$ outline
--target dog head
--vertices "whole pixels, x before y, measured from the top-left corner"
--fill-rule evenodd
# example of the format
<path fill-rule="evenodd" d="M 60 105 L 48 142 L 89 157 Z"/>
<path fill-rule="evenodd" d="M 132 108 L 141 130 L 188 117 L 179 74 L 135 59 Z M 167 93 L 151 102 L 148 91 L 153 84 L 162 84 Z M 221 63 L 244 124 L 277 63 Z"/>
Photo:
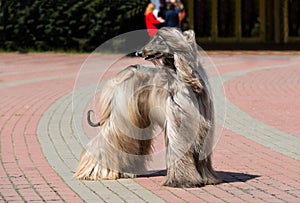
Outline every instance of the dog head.
<path fill-rule="evenodd" d="M 201 80 L 197 70 L 200 66 L 196 42 L 195 41 L 195 35 L 192 30 L 186 31 L 182 33 L 178 29 L 174 28 L 165 27 L 158 30 L 156 35 L 154 37 L 149 43 L 144 46 L 140 52 L 140 56 L 141 56 L 157 65 L 158 64 L 165 68 L 173 70 L 182 80 L 192 86 L 196 92 L 200 92 L 202 88 Z"/>
<path fill-rule="evenodd" d="M 185 55 L 185 57 L 189 55 L 194 51 L 195 41 L 195 36 L 193 31 L 192 30 L 186 31 L 182 33 L 178 29 L 174 28 L 164 27 L 157 31 L 157 33 L 154 37 L 148 44 L 143 47 L 139 54 L 139 55 L 143 57 L 147 60 L 152 61 L 158 60 L 164 58 L 174 58 L 174 55 Z"/>

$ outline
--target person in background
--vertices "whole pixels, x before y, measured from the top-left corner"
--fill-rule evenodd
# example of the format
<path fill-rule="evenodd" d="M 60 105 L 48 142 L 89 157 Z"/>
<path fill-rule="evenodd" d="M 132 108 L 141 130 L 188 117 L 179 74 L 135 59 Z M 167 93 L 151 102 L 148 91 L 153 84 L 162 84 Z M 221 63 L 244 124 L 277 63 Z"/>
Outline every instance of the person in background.
<path fill-rule="evenodd" d="M 177 9 L 176 8 L 174 3 L 168 2 L 167 5 L 167 10 L 165 14 L 165 26 L 168 27 L 174 27 L 179 28 L 179 10 Z"/>
<path fill-rule="evenodd" d="M 160 0 L 160 5 L 158 15 L 158 17 L 160 17 L 164 19 L 165 19 L 166 7 L 166 1 L 164 0 Z"/>
<path fill-rule="evenodd" d="M 160 0 L 151 0 L 151 4 L 152 2 L 155 6 L 154 10 L 153 11 L 154 16 L 157 18 L 158 16 L 158 14 L 160 10 Z"/>
<path fill-rule="evenodd" d="M 166 1 L 168 4 L 172 4 L 175 5 L 175 11 L 179 12 L 178 13 L 179 23 L 178 21 L 178 26 L 175 26 L 182 29 L 184 27 L 183 24 L 184 23 L 186 22 L 184 21 L 186 16 L 186 14 L 183 3 L 182 4 L 181 0 L 168 0 Z M 165 17 L 164 18 L 165 20 Z"/>
<path fill-rule="evenodd" d="M 154 37 L 157 31 L 160 24 L 165 22 L 164 19 L 160 18 L 156 18 L 153 13 L 154 8 L 155 10 L 155 5 L 153 3 L 149 3 L 144 14 L 145 15 L 145 19 L 146 27 L 148 31 L 148 35 L 151 37 Z"/>
<path fill-rule="evenodd" d="M 179 11 L 179 27 L 183 28 L 182 27 L 183 21 L 186 15 L 186 14 L 183 3 L 179 0 L 176 1 L 176 6 Z"/>

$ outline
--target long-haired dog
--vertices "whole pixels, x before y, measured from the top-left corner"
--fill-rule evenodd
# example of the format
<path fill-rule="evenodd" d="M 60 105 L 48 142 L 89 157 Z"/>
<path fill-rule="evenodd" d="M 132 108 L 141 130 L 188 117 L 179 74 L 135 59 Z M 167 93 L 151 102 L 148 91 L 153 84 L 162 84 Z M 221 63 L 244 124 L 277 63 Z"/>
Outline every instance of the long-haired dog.
<path fill-rule="evenodd" d="M 76 178 L 86 180 L 96 180 L 126 178 L 131 178 L 146 172 L 146 163 L 151 157 L 154 126 L 159 126 L 163 129 L 166 148 L 166 165 L 167 171 L 165 185 L 175 187 L 194 187 L 220 183 L 212 166 L 211 157 L 214 129 L 214 108 L 207 76 L 200 63 L 200 56 L 198 52 L 193 30 L 182 33 L 175 28 L 161 28 L 150 42 L 144 46 L 139 54 L 155 64 L 155 68 L 138 65 L 129 66 L 106 83 L 102 90 L 97 112 L 100 112 L 99 123 L 93 123 L 90 118 L 91 111 L 88 112 L 88 123 L 93 126 L 100 126 L 100 133 L 89 142 L 82 153 L 79 164 L 75 174 Z"/>

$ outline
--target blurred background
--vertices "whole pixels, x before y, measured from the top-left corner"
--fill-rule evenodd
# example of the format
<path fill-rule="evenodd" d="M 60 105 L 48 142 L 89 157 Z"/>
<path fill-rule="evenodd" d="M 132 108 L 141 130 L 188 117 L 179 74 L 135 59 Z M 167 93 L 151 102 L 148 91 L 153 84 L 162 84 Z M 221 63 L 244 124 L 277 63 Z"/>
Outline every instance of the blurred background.
<path fill-rule="evenodd" d="M 205 43 L 207 47 L 221 49 L 221 48 L 230 49 L 300 49 L 300 0 L 192 0 L 188 0 L 187 3 L 189 18 L 189 26 L 195 30 L 199 41 Z"/>
<path fill-rule="evenodd" d="M 115 36 L 131 31 L 145 28 L 144 11 L 150 0 L 0 0 L 0 51 L 18 51 L 22 52 L 33 51 L 61 51 L 88 52 L 92 51 L 102 43 Z M 186 14 L 181 29 L 195 29 L 198 44 L 205 49 L 224 50 L 254 50 L 258 49 L 265 50 L 300 50 L 300 0 L 182 0 Z M 155 0 L 156 6 L 161 1 Z"/>

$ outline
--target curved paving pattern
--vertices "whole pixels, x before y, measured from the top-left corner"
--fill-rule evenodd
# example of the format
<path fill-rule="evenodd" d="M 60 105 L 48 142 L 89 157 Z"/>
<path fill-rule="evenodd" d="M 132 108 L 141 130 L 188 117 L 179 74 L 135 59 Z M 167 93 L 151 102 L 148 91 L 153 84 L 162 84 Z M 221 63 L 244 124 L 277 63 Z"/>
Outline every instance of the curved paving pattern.
<path fill-rule="evenodd" d="M 76 201 L 80 202 L 80 197 L 70 189 L 50 166 L 44 157 L 38 141 L 36 131 L 38 122 L 43 113 L 51 103 L 63 95 L 67 93 L 72 81 L 62 81 L 56 75 L 57 81 L 56 90 L 48 87 L 53 82 L 53 78 L 46 68 L 43 76 L 45 80 L 29 75 L 22 75 L 22 73 L 31 70 L 39 69 L 43 65 L 39 60 L 41 55 L 29 55 L 1 54 L 0 78 L 1 82 L 1 150 L 1 199 L 4 201 L 48 201 Z M 47 63 L 54 66 L 61 62 L 61 58 L 69 58 L 62 56 L 57 58 L 52 55 L 45 55 Z M 64 62 L 64 65 L 72 67 L 72 65 Z M 58 82 L 65 82 L 64 85 L 59 85 Z"/>
<path fill-rule="evenodd" d="M 220 176 L 224 179 L 224 183 L 216 186 L 207 186 L 203 188 L 181 189 L 160 186 L 165 178 L 161 175 L 149 177 L 94 182 L 73 180 L 72 176 L 77 164 L 79 156 L 84 144 L 88 142 L 88 137 L 85 133 L 84 125 L 76 122 L 80 119 L 89 103 L 92 88 L 88 86 L 78 91 L 76 95 L 81 103 L 75 104 L 76 116 L 72 112 L 72 91 L 76 75 L 87 55 L 51 54 L 0 54 L 0 121 L 1 125 L 0 136 L 0 151 L 1 155 L 0 174 L 0 201 L 40 201 L 77 202 L 81 201 L 92 202 L 264 202 L 298 202 L 300 198 L 300 158 L 298 146 L 300 146 L 299 127 L 289 128 L 276 122 L 275 114 L 277 106 L 276 102 L 268 103 L 266 99 L 278 95 L 284 97 L 288 100 L 281 100 L 282 104 L 286 102 L 290 105 L 295 104 L 285 94 L 299 96 L 298 90 L 300 74 L 297 68 L 300 64 L 300 56 L 282 54 L 268 55 L 249 54 L 229 55 L 216 53 L 210 56 L 217 65 L 224 83 L 227 97 L 227 115 L 223 134 L 214 152 L 214 165 Z M 281 111 L 280 116 L 297 120 L 300 110 Z M 111 58 L 104 54 L 98 71 L 103 71 Z M 113 74 L 125 64 L 119 63 L 116 68 L 108 72 L 107 76 Z M 91 72 L 86 72 L 87 78 L 98 76 Z M 260 111 L 266 107 L 270 109 L 261 116 Z M 212 82 L 216 85 L 215 78 L 211 78 Z M 222 87 L 214 87 L 220 91 Z"/>
<path fill-rule="evenodd" d="M 271 71 L 267 69 L 263 69 L 252 72 L 231 80 L 230 82 L 225 84 L 226 91 L 235 87 L 235 93 L 229 92 L 227 96 L 233 103 L 238 103 L 237 105 L 244 111 L 253 117 L 269 125 L 288 133 L 300 137 L 300 111 L 295 111 L 296 109 L 300 109 L 300 89 L 299 74 L 300 76 L 299 62 L 293 65 L 286 64 Z"/>
<path fill-rule="evenodd" d="M 277 69 L 283 69 L 291 67 L 300 67 L 300 57 L 298 62 L 294 62 L 285 64 L 270 66 L 263 66 L 256 69 L 238 71 L 240 72 L 229 73 L 222 75 L 222 79 L 225 85 L 229 97 L 238 104 L 236 105 L 228 100 L 227 101 L 227 116 L 224 127 L 261 144 L 273 150 L 295 159 L 300 160 L 300 152 L 298 148 L 300 141 L 299 137 L 281 131 L 274 127 L 265 124 L 259 121 L 255 116 L 250 116 L 254 109 L 250 106 L 258 100 L 262 100 L 266 93 L 262 92 L 254 97 L 252 93 L 257 93 L 256 89 L 251 87 L 252 83 L 267 82 L 267 78 L 264 79 L 257 77 L 257 74 L 271 69 L 276 73 Z M 268 106 L 271 112 L 283 117 L 285 112 L 279 111 L 278 103 L 280 106 L 279 98 L 272 100 L 271 99 L 266 101 L 265 100 L 261 108 Z M 251 85 L 238 85 L 235 78 L 244 78 L 241 77 L 250 73 L 253 74 L 257 81 L 251 83 Z M 297 93 L 293 98 L 290 98 L 289 102 L 297 105 L 291 106 L 292 109 L 297 108 L 298 103 L 296 100 Z M 271 114 L 264 117 L 265 118 L 269 118 L 271 122 L 276 122 L 278 118 Z M 294 111 L 292 117 L 297 117 L 296 120 L 300 118 L 300 111 Z M 251 92 L 246 95 L 241 95 L 240 89 L 247 90 Z M 237 105 L 244 105 L 243 107 L 249 114 L 241 110 Z M 281 94 L 277 92 L 276 96 L 280 98 Z M 258 110 L 256 113 L 260 115 L 263 113 Z M 293 70 L 290 74 L 296 74 Z M 290 122 L 295 124 L 294 119 Z M 267 83 L 263 86 L 266 86 L 271 83 Z M 241 91 L 246 94 L 247 94 L 247 91 Z M 285 127 L 283 123 L 281 123 L 283 128 Z M 268 75 L 263 76 L 268 78 Z M 288 105 L 287 100 L 285 105 Z M 294 128 L 299 128 L 299 125 Z M 293 90 L 295 87 L 292 87 L 292 92 Z M 232 99 L 236 97 L 239 98 Z M 246 105 L 244 104 L 246 100 Z M 217 103 L 218 99 L 216 99 Z"/>

